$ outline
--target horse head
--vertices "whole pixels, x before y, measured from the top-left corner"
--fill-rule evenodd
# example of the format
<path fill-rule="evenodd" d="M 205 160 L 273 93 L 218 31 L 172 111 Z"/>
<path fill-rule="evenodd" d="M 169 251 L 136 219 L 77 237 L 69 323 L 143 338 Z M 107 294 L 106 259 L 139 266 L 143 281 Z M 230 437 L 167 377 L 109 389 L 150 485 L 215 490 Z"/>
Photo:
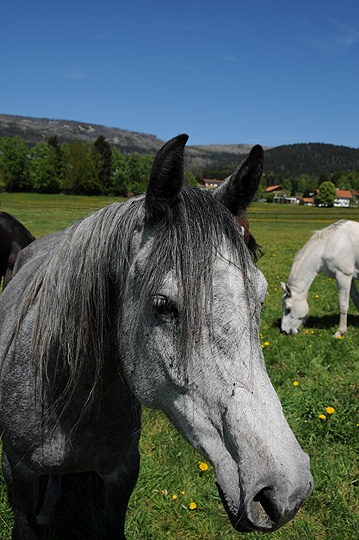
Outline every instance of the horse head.
<path fill-rule="evenodd" d="M 297 334 L 299 329 L 305 321 L 309 312 L 309 307 L 307 302 L 306 295 L 296 293 L 288 284 L 281 282 L 281 286 L 284 292 L 282 299 L 282 307 L 283 311 L 281 325 L 281 331 L 286 334 Z"/>
<path fill-rule="evenodd" d="M 285 418 L 277 395 L 267 374 L 259 339 L 259 317 L 267 286 L 265 278 L 252 262 L 235 217 L 243 214 L 255 193 L 262 173 L 263 149 L 256 145 L 247 158 L 218 190 L 215 197 L 195 189 L 183 187 L 184 147 L 187 141 L 187 135 L 180 135 L 167 143 L 160 151 L 155 160 L 128 259 L 129 268 L 123 297 L 124 315 L 119 322 L 119 347 L 124 377 L 137 398 L 147 406 L 162 409 L 187 440 L 213 464 L 219 492 L 232 524 L 239 531 L 273 531 L 291 519 L 313 489 L 308 457 L 300 447 Z"/>

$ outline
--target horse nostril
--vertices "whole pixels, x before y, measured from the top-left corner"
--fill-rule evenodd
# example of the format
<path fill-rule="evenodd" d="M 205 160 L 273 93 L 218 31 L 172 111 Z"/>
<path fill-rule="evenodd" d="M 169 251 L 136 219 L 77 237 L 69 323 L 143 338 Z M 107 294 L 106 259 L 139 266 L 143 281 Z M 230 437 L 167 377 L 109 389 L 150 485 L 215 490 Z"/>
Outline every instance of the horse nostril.
<path fill-rule="evenodd" d="M 250 508 L 250 520 L 257 528 L 264 529 L 272 529 L 275 525 L 282 517 L 282 513 L 276 500 L 275 499 L 272 488 L 266 487 L 261 489 L 253 499 Z"/>

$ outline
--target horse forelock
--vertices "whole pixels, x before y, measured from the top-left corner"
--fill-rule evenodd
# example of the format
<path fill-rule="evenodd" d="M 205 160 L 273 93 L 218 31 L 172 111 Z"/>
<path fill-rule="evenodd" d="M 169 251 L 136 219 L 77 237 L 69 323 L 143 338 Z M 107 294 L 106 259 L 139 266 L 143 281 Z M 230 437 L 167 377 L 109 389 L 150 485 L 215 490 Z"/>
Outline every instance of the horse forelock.
<path fill-rule="evenodd" d="M 44 266 L 39 271 L 33 289 L 38 291 L 36 301 L 38 306 L 33 345 L 33 360 L 37 366 L 39 380 L 46 384 L 53 384 L 54 377 L 58 382 L 58 403 L 60 410 L 65 409 L 81 384 L 85 388 L 86 395 L 84 411 L 90 406 L 106 376 L 106 371 L 111 363 L 120 371 L 115 323 L 121 317 L 123 297 L 130 261 L 134 233 L 142 228 L 144 221 L 143 198 L 137 198 L 122 204 L 113 204 L 68 228 L 61 242 Z M 148 300 L 158 291 L 169 272 L 174 272 L 180 285 L 181 305 L 186 306 L 178 335 L 183 351 L 183 359 L 189 358 L 191 349 L 199 334 L 204 298 L 211 299 L 214 260 L 224 241 L 231 254 L 231 262 L 241 268 L 244 276 L 249 304 L 250 280 L 246 280 L 250 258 L 240 230 L 232 215 L 210 195 L 191 188 L 183 188 L 178 201 L 161 221 L 147 231 L 151 241 L 141 276 L 141 305 L 138 328 L 141 328 L 141 316 L 146 321 Z M 186 360 L 180 370 L 186 371 Z"/>
<path fill-rule="evenodd" d="M 185 377 L 189 360 L 201 333 L 201 323 L 205 321 L 211 325 L 211 308 L 214 264 L 217 257 L 230 256 L 228 263 L 236 265 L 243 273 L 246 290 L 245 299 L 249 307 L 249 297 L 253 294 L 251 281 L 248 279 L 249 267 L 252 263 L 248 251 L 245 246 L 242 233 L 233 215 L 211 195 L 193 188 L 183 188 L 178 201 L 166 216 L 152 231 L 150 251 L 146 255 L 145 261 L 140 266 L 140 275 L 142 302 L 139 316 L 143 318 L 143 325 L 150 315 L 147 311 L 151 305 L 151 297 L 159 292 L 168 275 L 175 275 L 177 288 L 176 294 L 182 309 L 177 328 L 178 350 L 181 350 L 182 365 L 173 366 Z M 204 318 L 204 306 L 208 307 Z M 139 332 L 142 325 L 138 324 Z"/>

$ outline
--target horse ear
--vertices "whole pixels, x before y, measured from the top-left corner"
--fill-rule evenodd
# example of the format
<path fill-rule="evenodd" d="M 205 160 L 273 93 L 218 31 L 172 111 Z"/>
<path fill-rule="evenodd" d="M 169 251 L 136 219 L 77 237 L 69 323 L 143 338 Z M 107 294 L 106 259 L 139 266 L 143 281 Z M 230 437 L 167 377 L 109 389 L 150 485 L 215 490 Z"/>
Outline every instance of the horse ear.
<path fill-rule="evenodd" d="M 263 168 L 264 154 L 263 149 L 260 145 L 256 145 L 251 150 L 248 156 L 239 166 L 232 175 L 225 179 L 221 184 L 214 192 L 214 196 L 223 204 L 228 208 L 233 215 L 238 216 L 243 214 L 250 203 L 256 192 L 262 175 Z"/>
<path fill-rule="evenodd" d="M 283 282 L 281 282 L 281 287 L 286 295 L 288 296 L 286 297 L 291 297 L 292 293 L 290 288 L 289 285 L 288 285 Z"/>
<path fill-rule="evenodd" d="M 154 161 L 150 176 L 145 198 L 145 210 L 147 219 L 159 220 L 165 215 L 167 211 L 174 203 L 183 185 L 184 169 L 184 148 L 188 139 L 188 135 L 181 134 L 167 142 L 159 151 Z"/>

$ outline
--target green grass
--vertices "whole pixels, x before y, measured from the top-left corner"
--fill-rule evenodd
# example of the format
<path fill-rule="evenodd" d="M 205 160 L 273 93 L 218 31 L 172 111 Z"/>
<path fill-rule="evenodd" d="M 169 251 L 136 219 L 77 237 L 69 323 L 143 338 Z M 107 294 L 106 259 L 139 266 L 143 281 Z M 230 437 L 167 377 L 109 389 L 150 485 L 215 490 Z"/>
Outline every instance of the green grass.
<path fill-rule="evenodd" d="M 278 328 L 281 315 L 281 281 L 286 281 L 296 252 L 308 239 L 313 231 L 344 217 L 359 221 L 359 210 L 333 210 L 265 204 L 254 204 L 249 213 L 252 232 L 265 251 L 265 255 L 258 263 L 268 282 L 268 294 L 261 318 L 261 340 L 268 370 L 292 429 L 310 458 L 315 484 L 314 492 L 292 522 L 270 536 L 274 539 L 289 540 L 354 540 L 358 538 L 359 524 L 359 315 L 351 303 L 348 333 L 341 339 L 336 340 L 331 337 L 338 324 L 337 292 L 335 282 L 321 275 L 316 278 L 309 293 L 310 316 L 304 329 L 296 336 L 283 336 Z M 130 502 L 127 521 L 127 540 L 198 539 L 237 539 L 241 536 L 232 529 L 218 496 L 214 481 L 213 470 L 201 471 L 197 463 L 202 459 L 181 437 L 161 413 L 144 409 L 140 477 Z M 109 199 L 103 198 L 1 194 L 0 210 L 8 211 L 24 222 L 36 237 L 54 231 L 108 203 Z M 83 501 L 76 491 L 61 507 L 59 531 L 48 538 L 61 538 L 61 526 L 69 526 L 72 531 L 71 539 L 94 539 L 98 536 L 79 525 L 81 514 L 89 527 L 99 527 L 101 508 L 94 507 L 89 496 Z M 3 481 L 0 485 L 0 539 L 10 539 L 11 518 Z M 85 479 L 85 491 L 90 493 L 97 487 Z M 265 535 L 250 533 L 245 538 L 255 539 Z M 328 405 L 336 410 L 331 416 L 325 412 Z M 197 505 L 193 511 L 188 508 L 192 501 Z M 320 414 L 326 414 L 326 420 L 318 419 Z"/>

